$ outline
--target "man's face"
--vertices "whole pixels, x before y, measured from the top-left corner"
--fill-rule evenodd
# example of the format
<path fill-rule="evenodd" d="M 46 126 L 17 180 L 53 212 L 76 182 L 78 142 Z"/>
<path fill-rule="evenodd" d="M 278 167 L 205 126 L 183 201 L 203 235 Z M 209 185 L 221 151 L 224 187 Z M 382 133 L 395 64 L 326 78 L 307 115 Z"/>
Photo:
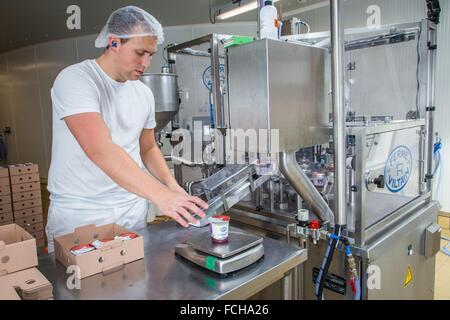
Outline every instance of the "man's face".
<path fill-rule="evenodd" d="M 121 77 L 124 81 L 129 80 L 137 80 L 150 65 L 152 57 L 157 51 L 157 36 L 146 36 L 144 37 L 139 37 L 131 38 L 126 42 L 117 47 L 116 54 L 116 66 L 117 66 Z"/>

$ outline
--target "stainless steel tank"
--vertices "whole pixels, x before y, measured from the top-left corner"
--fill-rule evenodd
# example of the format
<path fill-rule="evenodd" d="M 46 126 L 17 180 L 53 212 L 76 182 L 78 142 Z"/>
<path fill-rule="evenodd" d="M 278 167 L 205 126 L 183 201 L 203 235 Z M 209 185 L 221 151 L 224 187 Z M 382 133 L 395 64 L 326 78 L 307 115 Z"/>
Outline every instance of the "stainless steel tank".
<path fill-rule="evenodd" d="M 180 105 L 177 81 L 177 75 L 169 73 L 152 74 L 148 73 L 141 76 L 140 80 L 152 90 L 155 100 L 155 114 L 157 125 L 154 131 L 158 132 L 162 130 L 176 114 L 179 110 L 179 103 Z"/>

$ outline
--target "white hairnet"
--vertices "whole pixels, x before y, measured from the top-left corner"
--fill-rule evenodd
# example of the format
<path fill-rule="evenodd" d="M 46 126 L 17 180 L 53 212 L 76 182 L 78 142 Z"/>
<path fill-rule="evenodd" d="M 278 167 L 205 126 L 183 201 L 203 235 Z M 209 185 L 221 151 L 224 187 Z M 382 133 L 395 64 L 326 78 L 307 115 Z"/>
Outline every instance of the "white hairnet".
<path fill-rule="evenodd" d="M 106 24 L 98 36 L 95 42 L 95 47 L 100 48 L 106 48 L 108 45 L 109 36 L 113 36 L 124 39 L 136 37 L 149 36 L 156 36 L 158 39 L 158 44 L 164 43 L 164 38 L 163 29 L 160 23 L 154 17 L 144 10 L 135 6 L 127 6 L 114 11 L 110 16 Z"/>

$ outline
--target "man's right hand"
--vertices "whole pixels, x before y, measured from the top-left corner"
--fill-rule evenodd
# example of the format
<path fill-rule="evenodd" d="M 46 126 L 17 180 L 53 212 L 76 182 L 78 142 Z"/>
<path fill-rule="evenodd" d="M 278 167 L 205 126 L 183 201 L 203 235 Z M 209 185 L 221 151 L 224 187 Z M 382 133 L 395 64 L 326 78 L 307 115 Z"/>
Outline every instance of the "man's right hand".
<path fill-rule="evenodd" d="M 205 210 L 208 208 L 208 204 L 199 198 L 178 192 L 168 190 L 163 196 L 158 199 L 155 203 L 158 208 L 162 214 L 172 218 L 184 227 L 188 227 L 189 222 L 194 224 L 198 221 L 193 217 L 193 213 L 194 214 L 201 218 L 205 218 L 205 213 L 201 209 Z"/>

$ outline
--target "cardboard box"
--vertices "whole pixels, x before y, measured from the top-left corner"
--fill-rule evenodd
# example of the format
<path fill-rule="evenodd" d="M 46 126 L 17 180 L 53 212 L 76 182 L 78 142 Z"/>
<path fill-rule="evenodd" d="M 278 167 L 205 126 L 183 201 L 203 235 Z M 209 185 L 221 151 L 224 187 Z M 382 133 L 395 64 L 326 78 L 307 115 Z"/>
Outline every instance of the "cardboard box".
<path fill-rule="evenodd" d="M 21 271 L 1 277 L 0 278 L 0 286 L 3 290 L 0 290 L 0 300 L 47 300 L 53 298 L 53 288 L 51 284 L 40 271 L 35 268 Z"/>
<path fill-rule="evenodd" d="M 40 182 L 39 174 L 38 173 L 35 173 L 31 174 L 26 174 L 22 175 L 10 176 L 11 181 L 11 185 L 17 184 L 21 184 L 33 182 Z"/>
<path fill-rule="evenodd" d="M 42 205 L 41 199 L 39 197 L 38 199 L 34 199 L 17 202 L 15 202 L 13 203 L 13 207 L 14 211 L 19 210 L 21 210 L 36 207 L 41 207 Z"/>
<path fill-rule="evenodd" d="M 43 223 L 43 215 L 34 215 L 36 216 L 32 216 L 20 219 L 16 219 L 15 222 L 17 224 L 22 227 L 25 227 L 33 225 L 39 223 Z"/>
<path fill-rule="evenodd" d="M 39 232 L 31 233 L 31 234 L 36 240 L 36 245 L 38 248 L 43 247 L 44 247 L 46 243 L 45 240 L 45 232 L 43 231 L 37 231 Z"/>
<path fill-rule="evenodd" d="M 41 198 L 41 194 L 40 191 L 29 191 L 31 192 L 14 193 L 12 196 L 12 198 L 13 202 L 17 202 L 21 201 L 34 199 Z"/>
<path fill-rule="evenodd" d="M 40 192 L 40 182 L 30 182 L 32 183 L 16 184 L 11 186 L 12 192 L 13 194 L 16 193 L 26 192 L 39 190 Z"/>
<path fill-rule="evenodd" d="M 5 178 L 9 177 L 9 175 L 8 168 L 4 167 L 0 167 L 0 178 L 4 178 L 7 177 Z"/>
<path fill-rule="evenodd" d="M 36 247 L 39 248 L 44 247 L 46 245 L 45 238 L 36 238 Z"/>
<path fill-rule="evenodd" d="M 10 182 L 9 177 L 3 177 L 5 178 L 0 178 L 0 186 L 4 186 L 2 187 L 6 186 L 8 187 L 10 186 Z"/>
<path fill-rule="evenodd" d="M 22 228 L 15 224 L 8 224 L 10 225 L 0 226 L 0 275 L 3 275 L 34 267 L 38 265 L 36 246 L 36 242 L 35 238 Z"/>
<path fill-rule="evenodd" d="M 11 190 L 10 186 L 0 186 L 0 196 L 10 195 L 11 194 Z"/>
<path fill-rule="evenodd" d="M 88 244 L 97 239 L 108 239 L 120 234 L 130 232 L 132 232 L 116 224 L 109 224 L 97 227 L 94 224 L 76 228 L 73 233 L 56 237 L 54 238 L 55 254 L 56 259 L 65 266 L 78 265 L 80 269 L 79 275 L 76 275 L 81 279 L 99 273 L 106 273 L 114 269 L 122 267 L 124 264 L 144 258 L 144 247 L 142 235 L 130 240 L 123 241 L 119 239 L 107 242 L 98 249 L 79 255 L 75 255 L 70 252 L 71 247 L 78 245 Z"/>
<path fill-rule="evenodd" d="M 444 229 L 448 229 L 446 230 L 450 229 L 450 219 L 449 217 L 439 216 L 438 217 L 438 224 Z"/>
<path fill-rule="evenodd" d="M 6 222 L 10 222 L 14 220 L 13 215 L 13 213 L 11 212 L 7 212 L 9 213 L 0 214 L 0 223 L 3 224 Z"/>
<path fill-rule="evenodd" d="M 40 207 L 36 207 L 20 210 L 18 210 L 14 211 L 14 218 L 17 219 L 21 219 L 32 216 L 37 215 L 41 215 L 43 214 L 43 210 L 41 205 Z"/>
<path fill-rule="evenodd" d="M 22 175 L 27 174 L 37 173 L 39 172 L 38 165 L 36 164 L 30 163 L 27 163 L 23 164 L 19 164 L 9 165 L 9 175 L 12 176 Z"/>
<path fill-rule="evenodd" d="M 43 231 L 40 231 L 36 232 L 30 234 L 36 239 L 41 239 L 45 238 L 45 232 Z"/>
<path fill-rule="evenodd" d="M 43 222 L 39 222 L 31 225 L 29 224 L 22 226 L 22 228 L 31 234 L 39 231 L 43 231 L 44 229 L 44 227 Z"/>
<path fill-rule="evenodd" d="M 9 225 L 9 224 L 13 224 L 15 222 L 12 220 L 8 220 L 10 221 L 6 221 L 0 222 L 0 226 Z"/>
<path fill-rule="evenodd" d="M 11 196 L 10 195 L 2 196 L 0 194 L 0 205 L 8 204 L 12 202 Z"/>
<path fill-rule="evenodd" d="M 13 211 L 12 208 L 12 204 L 3 204 L 5 205 L 0 205 L 0 214 L 3 214 L 8 213 Z"/>

